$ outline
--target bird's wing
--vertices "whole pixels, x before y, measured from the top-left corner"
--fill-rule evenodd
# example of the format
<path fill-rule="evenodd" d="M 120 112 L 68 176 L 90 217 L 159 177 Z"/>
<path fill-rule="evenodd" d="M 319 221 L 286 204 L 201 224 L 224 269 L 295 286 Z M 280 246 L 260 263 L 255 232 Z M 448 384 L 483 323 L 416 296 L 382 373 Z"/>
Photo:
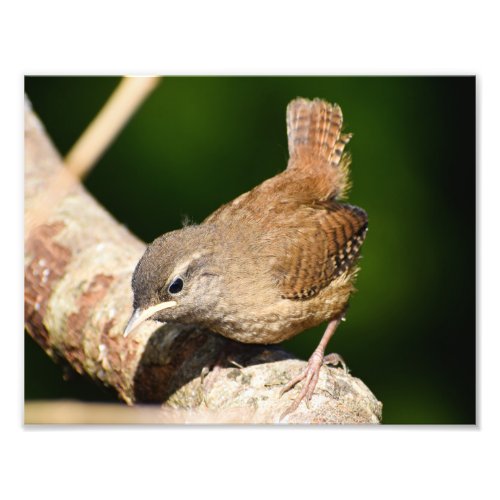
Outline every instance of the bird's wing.
<path fill-rule="evenodd" d="M 273 273 L 283 298 L 294 299 L 306 299 L 314 296 L 350 267 L 357 259 L 367 231 L 367 215 L 362 209 L 349 205 L 332 202 L 316 207 L 308 207 L 294 218 L 296 225 L 282 228 L 274 234 L 282 240 L 280 244 L 282 252 L 275 262 Z"/>

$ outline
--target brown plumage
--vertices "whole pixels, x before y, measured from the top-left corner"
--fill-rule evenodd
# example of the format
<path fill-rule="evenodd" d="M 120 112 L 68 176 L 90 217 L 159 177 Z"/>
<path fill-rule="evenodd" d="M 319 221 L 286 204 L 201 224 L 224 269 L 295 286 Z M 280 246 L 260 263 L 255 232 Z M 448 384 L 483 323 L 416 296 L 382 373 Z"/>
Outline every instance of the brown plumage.
<path fill-rule="evenodd" d="M 338 202 L 345 195 L 349 185 L 348 176 L 350 157 L 343 151 L 352 135 L 342 133 L 343 116 L 340 107 L 318 99 L 311 101 L 299 98 L 291 102 L 287 109 L 287 127 L 290 158 L 286 170 L 218 209 L 200 225 L 187 227 L 161 236 L 149 246 L 134 272 L 133 283 L 135 312 L 127 331 L 144 319 L 203 325 L 229 338 L 246 343 L 275 343 L 291 337 L 307 328 L 325 321 L 331 321 L 320 344 L 311 358 L 307 370 L 283 389 L 287 390 L 304 378 L 304 387 L 291 410 L 305 397 L 310 398 L 317 380 L 326 344 L 345 311 L 357 271 L 356 262 L 367 231 L 367 215 L 362 209 Z"/>

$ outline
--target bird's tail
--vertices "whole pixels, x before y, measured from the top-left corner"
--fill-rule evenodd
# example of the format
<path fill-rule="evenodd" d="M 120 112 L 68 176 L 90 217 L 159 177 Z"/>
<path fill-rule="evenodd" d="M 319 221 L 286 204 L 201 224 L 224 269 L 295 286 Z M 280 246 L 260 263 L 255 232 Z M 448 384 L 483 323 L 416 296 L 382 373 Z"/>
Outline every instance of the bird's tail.
<path fill-rule="evenodd" d="M 291 165 L 316 163 L 321 164 L 327 164 L 339 170 L 338 174 L 339 190 L 342 195 L 348 188 L 348 169 L 350 162 L 350 155 L 344 155 L 344 149 L 353 135 L 342 133 L 343 117 L 340 106 L 318 99 L 310 100 L 302 98 L 297 98 L 290 102 L 287 108 L 287 125 L 288 143 Z"/>

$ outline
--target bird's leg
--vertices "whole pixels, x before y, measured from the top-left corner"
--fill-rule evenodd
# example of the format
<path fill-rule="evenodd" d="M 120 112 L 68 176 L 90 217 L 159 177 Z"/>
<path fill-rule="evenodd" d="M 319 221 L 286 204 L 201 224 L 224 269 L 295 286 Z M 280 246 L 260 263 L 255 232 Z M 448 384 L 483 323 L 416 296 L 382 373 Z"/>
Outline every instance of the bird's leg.
<path fill-rule="evenodd" d="M 202 392 L 203 400 L 208 407 L 207 402 L 208 396 L 214 384 L 216 379 L 225 363 L 224 364 L 227 354 L 227 346 L 224 346 L 218 354 L 216 359 L 213 365 L 205 365 L 202 370 L 200 376 L 200 380 Z"/>
<path fill-rule="evenodd" d="M 335 365 L 341 363 L 346 371 L 347 369 L 345 363 L 341 356 L 337 354 L 330 354 L 325 357 L 324 354 L 327 344 L 333 335 L 339 323 L 341 318 L 330 321 L 321 339 L 319 344 L 309 359 L 307 366 L 302 373 L 290 381 L 280 392 L 280 397 L 295 386 L 300 381 L 305 380 L 304 385 L 300 393 L 289 408 L 282 414 L 280 419 L 282 419 L 288 414 L 296 410 L 302 400 L 305 398 L 307 406 L 313 394 L 313 393 L 319 378 L 320 369 L 324 362 L 327 362 Z"/>

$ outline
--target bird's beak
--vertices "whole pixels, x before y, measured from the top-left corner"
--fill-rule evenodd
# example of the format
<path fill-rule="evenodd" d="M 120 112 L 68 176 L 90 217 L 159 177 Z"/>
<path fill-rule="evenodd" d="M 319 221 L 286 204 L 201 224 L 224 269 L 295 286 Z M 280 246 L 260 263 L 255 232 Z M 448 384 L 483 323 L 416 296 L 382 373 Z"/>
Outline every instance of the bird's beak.
<path fill-rule="evenodd" d="M 162 310 L 173 307 L 177 305 L 177 301 L 168 301 L 155 305 L 143 310 L 139 309 L 135 309 L 124 331 L 124 335 L 125 337 L 135 329 L 139 325 L 148 319 L 156 313 Z"/>

